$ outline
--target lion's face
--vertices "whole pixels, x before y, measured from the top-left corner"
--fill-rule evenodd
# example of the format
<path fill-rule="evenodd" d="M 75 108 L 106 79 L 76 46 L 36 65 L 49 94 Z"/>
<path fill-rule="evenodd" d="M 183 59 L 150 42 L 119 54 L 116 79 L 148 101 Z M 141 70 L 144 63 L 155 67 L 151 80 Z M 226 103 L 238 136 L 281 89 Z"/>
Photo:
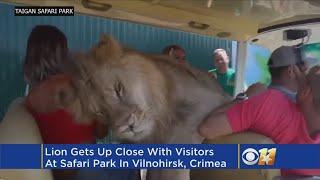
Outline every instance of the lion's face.
<path fill-rule="evenodd" d="M 153 132 L 162 124 L 163 115 L 167 114 L 166 109 L 166 99 L 165 95 L 166 91 L 163 89 L 163 81 L 152 66 L 142 59 L 145 58 L 137 54 L 126 54 L 124 53 L 120 55 L 108 54 L 108 49 L 116 48 L 111 46 L 115 46 L 113 41 L 108 41 L 92 49 L 91 53 L 77 57 L 76 70 L 73 74 L 73 82 L 78 99 L 70 107 L 71 111 L 76 115 L 76 119 L 80 119 L 84 117 L 92 119 L 93 118 L 107 123 L 112 130 L 115 136 L 123 141 L 132 142 L 143 142 L 147 139 L 153 136 Z M 154 76 L 147 76 L 147 71 L 155 71 Z M 133 63 L 138 61 L 144 65 Z M 116 50 L 115 52 L 121 52 Z"/>
<path fill-rule="evenodd" d="M 147 86 L 139 79 L 135 77 L 135 74 L 126 71 L 126 69 L 120 67 L 118 68 L 114 67 L 111 69 L 105 69 L 98 72 L 95 74 L 96 87 L 91 89 L 91 92 L 97 91 L 96 95 L 100 94 L 100 96 L 95 97 L 96 102 L 102 102 L 97 105 L 97 112 L 102 114 L 106 113 L 104 117 L 112 129 L 114 134 L 119 138 L 123 140 L 134 141 L 139 141 L 148 136 L 153 130 L 154 126 L 152 106 L 152 99 L 148 94 L 149 91 Z M 91 112 L 95 112 L 92 108 Z M 127 72 L 124 75 L 123 72 Z"/>

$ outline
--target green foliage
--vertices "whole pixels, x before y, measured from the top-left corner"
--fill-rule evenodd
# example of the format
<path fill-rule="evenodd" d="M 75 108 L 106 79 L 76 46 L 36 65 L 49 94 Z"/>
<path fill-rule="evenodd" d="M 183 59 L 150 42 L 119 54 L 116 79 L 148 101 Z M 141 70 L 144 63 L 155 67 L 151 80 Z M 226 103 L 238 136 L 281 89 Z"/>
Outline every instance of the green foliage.
<path fill-rule="evenodd" d="M 271 81 L 271 76 L 268 70 L 268 64 L 267 66 L 268 61 L 268 57 L 262 56 L 261 54 L 257 53 L 256 52 L 256 57 L 257 63 L 261 72 L 260 78 L 259 82 L 260 82 L 266 85 L 269 85 Z"/>

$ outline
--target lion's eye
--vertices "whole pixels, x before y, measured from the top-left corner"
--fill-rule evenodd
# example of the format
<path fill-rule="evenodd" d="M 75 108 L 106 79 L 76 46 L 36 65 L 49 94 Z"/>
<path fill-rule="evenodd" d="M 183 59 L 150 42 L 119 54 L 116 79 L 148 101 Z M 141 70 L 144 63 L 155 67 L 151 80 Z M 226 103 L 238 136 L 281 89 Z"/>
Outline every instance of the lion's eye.
<path fill-rule="evenodd" d="M 122 96 L 123 98 L 124 92 L 124 88 L 123 84 L 119 81 L 117 81 L 114 86 L 114 89 L 117 97 L 121 100 Z"/>

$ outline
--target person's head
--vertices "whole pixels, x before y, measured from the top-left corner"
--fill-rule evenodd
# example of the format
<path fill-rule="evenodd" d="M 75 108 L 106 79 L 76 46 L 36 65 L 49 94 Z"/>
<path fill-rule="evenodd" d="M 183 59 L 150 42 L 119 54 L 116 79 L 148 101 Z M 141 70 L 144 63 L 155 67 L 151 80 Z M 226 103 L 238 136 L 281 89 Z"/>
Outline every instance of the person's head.
<path fill-rule="evenodd" d="M 64 34 L 57 28 L 53 26 L 47 25 L 38 25 L 33 28 L 28 38 L 26 54 L 23 68 L 25 80 L 26 80 L 28 84 L 33 85 L 40 83 L 42 81 L 46 80 L 49 76 L 58 74 L 63 72 L 63 66 L 64 62 L 67 58 L 68 53 L 68 49 L 67 40 Z"/>
<path fill-rule="evenodd" d="M 178 63 L 182 64 L 186 64 L 186 55 L 185 50 L 181 47 L 177 45 L 172 45 L 168 46 L 164 48 L 162 53 L 170 56 L 176 60 L 177 60 Z"/>
<path fill-rule="evenodd" d="M 216 67 L 218 71 L 222 73 L 224 73 L 228 70 L 229 64 L 229 58 L 225 50 L 223 49 L 216 49 L 213 54 L 214 58 L 214 63 L 215 69 Z"/>
<path fill-rule="evenodd" d="M 302 73 L 304 73 L 307 69 L 304 62 L 301 58 L 300 51 L 297 46 L 282 46 L 275 50 L 274 50 L 270 57 L 268 62 L 268 66 L 271 77 L 272 84 L 277 84 L 285 87 L 291 90 L 296 91 L 297 91 L 298 85 L 298 79 L 296 71 L 297 70 Z"/>

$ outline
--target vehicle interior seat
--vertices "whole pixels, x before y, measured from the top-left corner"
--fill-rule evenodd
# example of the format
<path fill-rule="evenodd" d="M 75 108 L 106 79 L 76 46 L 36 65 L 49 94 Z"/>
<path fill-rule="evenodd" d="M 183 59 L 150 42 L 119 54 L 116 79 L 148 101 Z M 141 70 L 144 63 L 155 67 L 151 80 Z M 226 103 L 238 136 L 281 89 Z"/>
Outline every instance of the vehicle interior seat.
<path fill-rule="evenodd" d="M 231 169 L 221 170 L 204 169 L 200 170 L 191 170 L 191 180 L 214 180 L 218 179 L 229 180 L 240 180 L 244 179 L 265 180 L 272 180 L 276 177 L 279 177 L 281 174 L 279 169 L 261 169 L 245 170 Z M 250 132 L 244 132 L 246 133 L 241 133 L 230 135 L 224 136 L 210 140 L 206 140 L 202 143 L 209 144 L 274 144 L 274 142 L 269 138 L 262 135 Z"/>
<path fill-rule="evenodd" d="M 42 140 L 40 132 L 36 123 L 32 116 L 27 110 L 24 105 L 24 98 L 17 98 L 9 107 L 7 112 L 4 117 L 0 123 L 0 144 L 42 144 Z M 0 172 L 0 179 L 3 180 L 53 180 L 53 178 L 51 170 L 37 170 L 33 169 L 13 170 L 5 170 L 1 169 Z"/>

